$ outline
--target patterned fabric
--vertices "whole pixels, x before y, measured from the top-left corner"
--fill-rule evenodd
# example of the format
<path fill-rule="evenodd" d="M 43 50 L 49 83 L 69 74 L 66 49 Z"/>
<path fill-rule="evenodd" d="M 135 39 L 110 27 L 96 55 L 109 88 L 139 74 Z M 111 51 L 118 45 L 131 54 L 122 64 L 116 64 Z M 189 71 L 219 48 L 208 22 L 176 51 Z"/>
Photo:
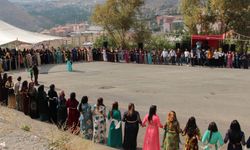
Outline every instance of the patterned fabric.
<path fill-rule="evenodd" d="M 187 134 L 186 137 L 185 150 L 198 150 L 199 149 L 197 136 L 200 137 L 201 137 L 201 134 L 199 128 L 197 128 L 194 132 L 193 136 L 191 137 L 190 138 Z"/>
<path fill-rule="evenodd" d="M 171 123 L 167 122 L 165 125 L 165 135 L 164 146 L 164 150 L 178 150 L 179 148 L 179 143 L 180 141 L 179 134 L 181 131 L 179 124 L 176 120 L 175 122 Z"/>
<path fill-rule="evenodd" d="M 83 138 L 87 139 L 92 140 L 93 134 L 93 124 L 92 117 L 91 106 L 88 104 L 82 104 L 84 105 L 79 105 L 80 108 L 81 106 L 82 111 L 80 112 L 81 114 L 79 119 L 80 123 L 80 126 L 81 132 L 83 136 Z"/>
<path fill-rule="evenodd" d="M 100 143 L 104 144 L 105 143 L 106 135 L 106 121 L 105 117 L 106 113 L 106 107 L 104 106 L 99 106 L 99 110 L 98 107 L 95 105 L 94 104 L 93 111 L 93 116 L 94 130 L 93 134 L 94 142 L 96 143 Z"/>

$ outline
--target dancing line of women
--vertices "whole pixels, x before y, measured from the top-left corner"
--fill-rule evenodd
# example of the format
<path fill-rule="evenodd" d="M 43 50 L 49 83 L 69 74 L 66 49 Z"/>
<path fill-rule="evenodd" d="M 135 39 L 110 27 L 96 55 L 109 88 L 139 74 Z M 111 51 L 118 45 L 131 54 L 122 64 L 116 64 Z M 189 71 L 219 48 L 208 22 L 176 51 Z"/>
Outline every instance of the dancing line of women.
<path fill-rule="evenodd" d="M 0 73 L 0 98 L 2 104 L 6 104 L 10 108 L 16 109 L 20 111 L 34 119 L 39 119 L 42 121 L 53 123 L 57 125 L 59 129 L 67 130 L 74 134 L 81 134 L 84 139 L 91 140 L 97 143 L 106 144 L 111 147 L 118 148 L 122 148 L 126 150 L 136 150 L 137 146 L 137 136 L 139 131 L 139 127 L 147 127 L 144 139 L 143 150 L 161 150 L 160 141 L 159 128 L 164 128 L 164 135 L 162 143 L 162 148 L 165 150 L 179 150 L 180 136 L 181 135 L 186 137 L 184 148 L 186 150 L 199 150 L 199 140 L 203 145 L 202 149 L 209 150 L 217 150 L 224 144 L 228 143 L 228 150 L 242 150 L 245 144 L 250 149 L 250 137 L 246 143 L 245 141 L 245 136 L 237 120 L 233 120 L 223 140 L 221 133 L 219 131 L 215 122 L 211 122 L 208 127 L 203 136 L 201 136 L 201 132 L 196 123 L 195 117 L 190 117 L 184 129 L 181 129 L 175 111 L 168 112 L 166 124 L 162 124 L 158 115 L 157 114 L 157 108 L 154 104 L 149 108 L 149 113 L 141 120 L 139 112 L 135 110 L 135 105 L 132 103 L 129 104 L 128 109 L 122 116 L 118 102 L 114 102 L 110 111 L 106 112 L 106 106 L 104 105 L 103 98 L 98 98 L 96 104 L 92 106 L 88 103 L 88 97 L 84 95 L 79 103 L 74 92 L 70 94 L 70 98 L 66 101 L 64 91 L 61 91 L 58 96 L 53 83 L 47 93 L 45 92 L 44 85 L 40 85 L 37 90 L 33 82 L 23 81 L 21 77 L 18 77 L 15 85 L 12 80 L 12 76 L 8 76 L 6 73 L 2 76 Z M 106 140 L 106 123 L 109 119 L 110 122 L 108 138 Z M 125 122 L 124 133 L 124 137 L 122 137 L 122 122 Z M 2 103 L 7 99 L 8 103 Z"/>

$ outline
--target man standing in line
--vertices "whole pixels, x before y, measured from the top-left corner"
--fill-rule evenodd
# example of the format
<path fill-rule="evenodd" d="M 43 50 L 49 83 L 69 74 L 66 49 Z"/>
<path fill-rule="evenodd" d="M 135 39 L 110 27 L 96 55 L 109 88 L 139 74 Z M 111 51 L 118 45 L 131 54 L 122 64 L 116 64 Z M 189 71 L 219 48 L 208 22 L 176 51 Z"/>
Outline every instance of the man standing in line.
<path fill-rule="evenodd" d="M 168 65 L 168 52 L 165 48 L 162 52 L 161 57 L 163 57 L 164 64 L 167 65 Z"/>

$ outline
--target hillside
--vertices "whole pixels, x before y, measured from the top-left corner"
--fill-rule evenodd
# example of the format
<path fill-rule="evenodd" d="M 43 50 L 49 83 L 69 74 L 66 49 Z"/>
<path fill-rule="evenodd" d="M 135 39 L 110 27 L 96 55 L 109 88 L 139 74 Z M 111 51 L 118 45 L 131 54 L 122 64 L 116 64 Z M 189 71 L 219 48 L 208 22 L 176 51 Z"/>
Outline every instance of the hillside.
<path fill-rule="evenodd" d="M 111 150 L 113 149 L 100 145 L 96 145 L 89 141 L 84 140 L 78 136 L 74 136 L 66 132 L 61 132 L 63 131 L 58 130 L 56 126 L 46 123 L 41 122 L 36 120 L 32 120 L 31 118 L 26 116 L 22 113 L 5 107 L 0 106 L 0 150 L 6 150 L 4 149 L 14 150 L 18 149 L 19 150 L 33 150 L 31 149 L 40 150 L 78 150 L 82 149 L 87 150 Z"/>
<path fill-rule="evenodd" d="M 18 27 L 26 30 L 30 30 L 33 31 L 38 30 L 42 27 L 40 27 L 40 22 L 35 18 L 28 13 L 22 8 L 6 0 L 0 0 L 0 20 L 2 20 L 8 23 Z"/>
<path fill-rule="evenodd" d="M 63 25 L 69 23 L 77 23 L 85 21 L 89 21 L 92 12 L 95 5 L 101 3 L 103 3 L 107 0 L 8 0 L 16 4 L 14 5 L 6 0 L 0 0 L 0 19 L 1 19 L 13 25 L 15 25 L 24 29 L 33 30 L 38 30 L 41 28 L 51 28 L 58 25 Z M 178 14 L 178 8 L 179 0 L 145 0 L 145 6 L 143 6 L 144 12 L 145 17 L 154 21 L 156 15 Z M 13 13 L 8 13 L 11 9 Z M 21 6 L 17 7 L 16 5 Z"/>

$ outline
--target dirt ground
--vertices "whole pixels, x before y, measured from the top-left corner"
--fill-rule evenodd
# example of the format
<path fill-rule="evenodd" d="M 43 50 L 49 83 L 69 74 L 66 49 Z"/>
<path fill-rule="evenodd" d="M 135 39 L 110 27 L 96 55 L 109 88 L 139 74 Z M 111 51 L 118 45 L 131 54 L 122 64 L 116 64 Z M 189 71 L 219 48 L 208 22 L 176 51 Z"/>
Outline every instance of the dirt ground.
<path fill-rule="evenodd" d="M 162 124 L 165 124 L 167 113 L 172 110 L 176 111 L 178 119 L 183 129 L 189 117 L 195 116 L 198 124 L 203 134 L 211 121 L 215 121 L 224 138 L 225 133 L 229 127 L 231 121 L 236 119 L 240 122 L 241 126 L 247 137 L 250 136 L 250 121 L 249 117 L 250 111 L 250 70 L 245 70 L 231 69 L 194 67 L 180 66 L 151 65 L 129 64 L 121 64 L 98 62 L 92 63 L 77 63 L 73 64 L 74 72 L 70 73 L 66 71 L 66 65 L 49 65 L 40 67 L 40 73 L 39 78 L 40 84 L 45 84 L 47 88 L 51 83 L 55 84 L 58 91 L 64 90 L 67 96 L 72 92 L 76 92 L 79 101 L 82 96 L 88 95 L 90 104 L 95 104 L 98 97 L 103 97 L 105 105 L 110 109 L 113 102 L 118 101 L 122 113 L 126 110 L 129 103 L 134 103 L 137 111 L 139 111 L 142 119 L 148 111 L 149 107 L 153 104 L 158 106 L 158 113 L 161 119 Z M 141 128 L 139 132 L 138 141 L 138 146 L 142 148 L 145 128 Z M 15 79 L 19 74 L 28 80 L 28 73 L 24 71 L 18 72 L 11 72 Z M 163 130 L 160 130 L 162 139 Z"/>

